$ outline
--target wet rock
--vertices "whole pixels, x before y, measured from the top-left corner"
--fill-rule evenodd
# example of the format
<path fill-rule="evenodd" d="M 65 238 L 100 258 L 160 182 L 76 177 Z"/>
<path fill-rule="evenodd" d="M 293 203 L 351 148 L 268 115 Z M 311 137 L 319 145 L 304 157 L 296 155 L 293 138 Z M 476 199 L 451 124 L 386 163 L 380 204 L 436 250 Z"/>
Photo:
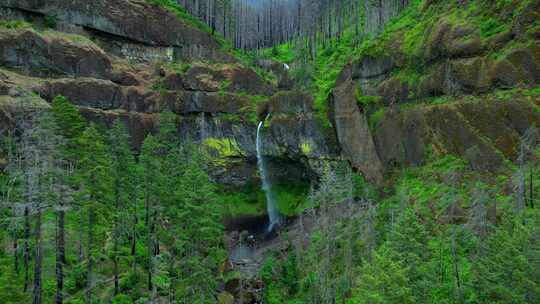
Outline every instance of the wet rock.
<path fill-rule="evenodd" d="M 251 69 L 237 65 L 224 65 L 223 67 L 197 66 L 192 67 L 183 75 L 178 75 L 173 78 L 169 78 L 167 82 L 172 87 L 179 87 L 181 82 L 185 90 L 198 91 L 215 92 L 222 91 L 240 93 L 246 93 L 252 95 L 271 95 L 273 91 L 272 87 L 268 84 L 256 73 Z M 172 81 L 175 83 L 170 83 Z"/>
<path fill-rule="evenodd" d="M 491 50 L 496 50 L 502 48 L 514 38 L 514 34 L 510 31 L 506 31 L 499 33 L 489 38 L 486 44 Z"/>
<path fill-rule="evenodd" d="M 122 70 L 113 70 L 113 71 L 110 75 L 110 80 L 114 82 L 119 85 L 126 86 L 135 86 L 140 84 L 140 83 L 136 76 L 133 72 Z"/>
<path fill-rule="evenodd" d="M 449 20 L 442 19 L 433 25 L 427 37 L 424 57 L 427 62 L 431 62 L 445 58 L 467 57 L 476 56 L 482 54 L 484 50 L 483 44 L 479 35 L 475 32 L 474 28 L 467 25 L 453 25 Z"/>
<path fill-rule="evenodd" d="M 172 73 L 164 75 L 163 74 L 164 79 L 162 81 L 163 86 L 168 90 L 182 90 L 188 85 L 184 82 L 184 78 L 182 74 L 178 73 Z"/>

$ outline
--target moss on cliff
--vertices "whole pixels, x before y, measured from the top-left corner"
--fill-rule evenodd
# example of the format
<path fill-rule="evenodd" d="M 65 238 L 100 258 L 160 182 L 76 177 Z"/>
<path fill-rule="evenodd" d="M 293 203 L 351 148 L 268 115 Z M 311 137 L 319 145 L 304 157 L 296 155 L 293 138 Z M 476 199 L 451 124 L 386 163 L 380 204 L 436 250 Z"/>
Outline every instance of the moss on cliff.
<path fill-rule="evenodd" d="M 242 157 L 245 153 L 243 152 L 234 138 L 206 138 L 203 143 L 205 147 L 209 148 L 211 153 L 216 155 L 221 158 L 234 157 Z"/>

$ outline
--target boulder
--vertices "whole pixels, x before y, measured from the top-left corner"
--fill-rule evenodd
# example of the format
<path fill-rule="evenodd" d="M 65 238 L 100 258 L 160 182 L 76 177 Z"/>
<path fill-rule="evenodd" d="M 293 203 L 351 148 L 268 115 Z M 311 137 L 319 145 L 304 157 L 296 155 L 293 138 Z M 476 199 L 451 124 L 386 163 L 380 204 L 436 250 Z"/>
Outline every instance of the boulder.
<path fill-rule="evenodd" d="M 516 86 L 526 81 L 525 77 L 521 71 L 517 68 L 507 59 L 503 58 L 495 62 L 490 72 L 490 76 L 493 82 L 494 86 L 501 88 L 511 88 Z"/>
<path fill-rule="evenodd" d="M 0 29 L 0 65 L 18 69 L 28 74 L 40 76 L 57 75 L 63 75 L 102 78 L 108 78 L 111 70 L 111 62 L 107 55 L 91 41 L 85 39 L 79 40 L 74 40 L 70 36 L 55 32 L 51 32 L 39 33 L 31 29 L 17 29 L 13 30 L 5 29 Z"/>
<path fill-rule="evenodd" d="M 350 161 L 351 165 L 358 170 L 370 181 L 379 184 L 382 182 L 382 174 L 383 168 L 375 147 L 368 125 L 366 114 L 358 107 L 355 96 L 356 86 L 351 79 L 342 83 L 338 84 L 330 96 L 329 105 L 332 109 L 330 116 L 330 120 L 333 124 L 342 153 L 345 158 Z"/>

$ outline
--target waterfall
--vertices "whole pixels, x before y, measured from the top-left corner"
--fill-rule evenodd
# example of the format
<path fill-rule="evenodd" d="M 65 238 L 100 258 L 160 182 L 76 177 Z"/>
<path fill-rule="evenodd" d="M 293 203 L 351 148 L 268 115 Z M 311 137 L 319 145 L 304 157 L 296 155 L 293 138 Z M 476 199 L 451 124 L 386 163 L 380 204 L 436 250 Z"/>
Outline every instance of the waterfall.
<path fill-rule="evenodd" d="M 280 223 L 280 216 L 277 208 L 275 199 L 271 189 L 271 182 L 269 178 L 266 166 L 265 160 L 262 154 L 262 145 L 261 130 L 264 124 L 264 121 L 261 121 L 258 126 L 257 131 L 256 143 L 257 161 L 259 170 L 261 175 L 263 192 L 265 192 L 269 222 L 267 230 L 268 232 L 272 231 L 274 227 Z"/>

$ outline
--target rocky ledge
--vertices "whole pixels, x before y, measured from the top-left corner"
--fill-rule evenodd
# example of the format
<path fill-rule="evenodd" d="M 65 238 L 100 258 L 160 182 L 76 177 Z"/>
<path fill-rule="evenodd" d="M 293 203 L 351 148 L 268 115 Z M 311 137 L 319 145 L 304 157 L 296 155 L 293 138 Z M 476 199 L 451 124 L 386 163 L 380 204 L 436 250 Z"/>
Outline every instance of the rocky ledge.
<path fill-rule="evenodd" d="M 340 156 L 333 131 L 314 118 L 311 95 L 294 91 L 278 91 L 277 86 L 270 83 L 220 50 L 220 44 L 208 34 L 191 26 L 164 9 L 143 1 L 29 1 L 2 1 L 0 12 L 4 18 L 21 22 L 9 27 L 0 27 L 0 103 L 1 127 L 7 131 L 16 112 L 30 101 L 46 109 L 56 96 L 63 95 L 79 108 L 82 114 L 91 121 L 109 126 L 117 119 L 125 121 L 132 136 L 133 148 L 138 149 L 147 134 L 155 131 L 159 115 L 162 111 L 171 111 L 178 115 L 178 133 L 181 138 L 199 143 L 207 149 L 212 158 L 211 174 L 217 182 L 231 186 L 239 186 L 258 181 L 255 146 L 257 124 L 270 114 L 262 133 L 263 153 L 268 158 L 276 178 L 304 180 L 308 181 L 316 178 L 327 163 L 339 160 Z M 178 56 L 183 50 L 196 48 L 215 51 Z M 57 24 L 47 25 L 46 20 L 53 15 Z M 175 50 L 169 59 L 168 49 Z M 125 52 L 136 47 L 138 52 Z M 292 86 L 279 85 L 285 90 Z"/>

